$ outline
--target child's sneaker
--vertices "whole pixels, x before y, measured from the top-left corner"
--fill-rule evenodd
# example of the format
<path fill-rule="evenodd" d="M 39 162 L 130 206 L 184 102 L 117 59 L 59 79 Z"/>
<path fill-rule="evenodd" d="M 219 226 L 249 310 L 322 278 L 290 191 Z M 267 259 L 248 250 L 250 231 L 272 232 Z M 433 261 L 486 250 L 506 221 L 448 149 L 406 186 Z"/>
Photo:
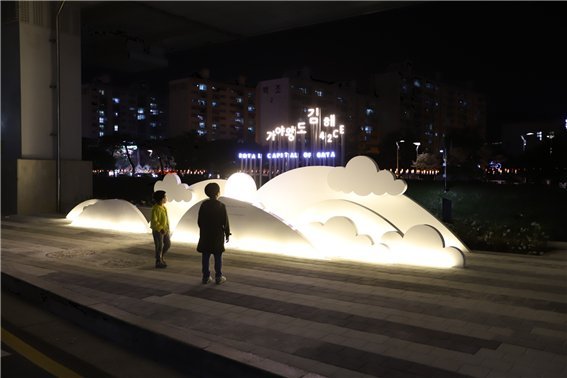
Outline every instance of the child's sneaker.
<path fill-rule="evenodd" d="M 222 276 L 218 278 L 216 278 L 215 282 L 218 286 L 219 285 L 225 282 L 226 281 L 226 277 Z"/>

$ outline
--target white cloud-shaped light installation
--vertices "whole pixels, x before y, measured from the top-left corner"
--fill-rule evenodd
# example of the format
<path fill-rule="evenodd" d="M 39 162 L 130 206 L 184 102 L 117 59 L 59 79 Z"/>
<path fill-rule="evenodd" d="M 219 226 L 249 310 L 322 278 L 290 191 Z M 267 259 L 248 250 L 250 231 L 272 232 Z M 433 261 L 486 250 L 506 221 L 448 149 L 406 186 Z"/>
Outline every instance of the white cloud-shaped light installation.
<path fill-rule="evenodd" d="M 162 190 L 166 191 L 167 196 L 169 201 L 186 202 L 190 202 L 192 198 L 192 193 L 187 184 L 181 182 L 181 180 L 177 174 L 167 174 L 162 181 L 158 180 L 154 185 L 154 191 Z"/>
<path fill-rule="evenodd" d="M 75 215 L 71 225 L 78 227 L 108 229 L 118 231 L 137 233 L 145 233 L 149 232 L 148 222 L 139 209 L 130 203 L 126 201 L 118 199 L 113 199 L 109 200 L 98 200 L 92 204 L 83 207 L 81 212 Z"/>
<path fill-rule="evenodd" d="M 86 206 L 89 206 L 94 204 L 100 200 L 98 199 L 91 199 L 84 201 L 77 205 L 66 215 L 66 219 L 73 221 L 81 214 Z"/>
<path fill-rule="evenodd" d="M 163 180 L 158 180 L 154 185 L 154 191 L 162 190 L 166 192 L 167 200 L 165 206 L 168 210 L 169 224 L 172 231 L 176 228 L 179 221 L 185 212 L 190 209 L 191 205 L 198 201 L 192 201 L 193 197 L 194 197 L 192 192 L 187 184 L 181 182 L 181 180 L 177 174 L 168 173 Z"/>
<path fill-rule="evenodd" d="M 221 188 L 221 201 L 226 204 L 231 226 L 232 236 L 227 248 L 250 251 L 267 252 L 319 259 L 337 259 L 384 264 L 399 264 L 434 267 L 462 267 L 465 263 L 466 246 L 442 223 L 420 206 L 403 194 L 407 188 L 405 181 L 396 179 L 390 171 L 381 171 L 372 159 L 360 155 L 350 160 L 345 167 L 311 166 L 294 169 L 277 176 L 258 189 L 253 179 L 244 173 L 238 173 L 225 180 L 206 180 L 187 187 L 175 174 L 169 174 L 153 188 L 166 191 L 170 200 L 167 204 L 173 231 L 173 240 L 178 242 L 197 243 L 199 232 L 196 220 L 201 201 L 205 199 L 204 188 L 209 182 L 217 182 Z M 84 207 L 78 218 L 93 218 L 96 204 Z M 116 217 L 116 208 L 111 214 Z"/>
<path fill-rule="evenodd" d="M 463 267 L 465 262 L 464 256 L 460 250 L 454 247 L 445 247 L 444 241 L 442 236 L 436 229 L 429 225 L 417 225 L 413 227 L 403 236 L 396 232 L 389 232 L 384 234 L 381 241 L 391 249 L 395 258 L 396 262 L 401 264 L 443 267 Z"/>
<path fill-rule="evenodd" d="M 329 186 L 333 189 L 340 192 L 349 193 L 353 192 L 358 195 L 363 196 L 371 194 L 382 195 L 386 193 L 393 195 L 401 195 L 406 191 L 407 185 L 404 180 L 398 179 L 389 171 L 385 170 L 379 171 L 378 167 L 374 161 L 364 156 L 357 156 L 350 160 L 345 167 L 336 167 L 329 172 L 328 179 Z"/>
<path fill-rule="evenodd" d="M 228 244 L 227 248 L 261 252 L 268 252 L 299 257 L 304 256 L 311 256 L 315 258 L 324 258 L 321 252 L 313 248 L 306 238 L 280 219 L 246 202 L 222 196 L 219 200 L 226 205 L 232 235 Z M 182 242 L 197 243 L 199 236 L 199 229 L 197 225 L 197 219 L 200 203 L 191 208 L 182 218 L 172 238 L 175 241 Z"/>

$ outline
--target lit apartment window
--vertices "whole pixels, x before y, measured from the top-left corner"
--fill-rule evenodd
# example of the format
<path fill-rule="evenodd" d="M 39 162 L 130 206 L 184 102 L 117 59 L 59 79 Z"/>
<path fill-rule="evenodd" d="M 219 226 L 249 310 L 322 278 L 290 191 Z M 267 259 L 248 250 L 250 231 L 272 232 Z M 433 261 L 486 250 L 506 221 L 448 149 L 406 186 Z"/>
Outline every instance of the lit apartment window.
<path fill-rule="evenodd" d="M 138 114 L 144 114 L 144 109 L 142 108 L 138 108 L 137 111 Z"/>
<path fill-rule="evenodd" d="M 207 131 L 205 130 L 200 129 L 198 130 L 197 131 L 197 132 L 199 136 L 203 136 L 207 134 Z"/>
<path fill-rule="evenodd" d="M 104 110 L 99 110 L 98 112 L 99 116 L 104 116 L 104 112 L 105 114 Z"/>
<path fill-rule="evenodd" d="M 155 122 L 151 122 L 150 125 L 151 128 L 156 128 L 157 127 L 157 123 Z"/>
<path fill-rule="evenodd" d="M 99 117 L 99 123 L 104 123 L 105 121 L 103 117 Z"/>
<path fill-rule="evenodd" d="M 314 91 L 317 96 L 319 97 L 323 97 L 323 91 L 321 90 L 316 90 Z"/>
<path fill-rule="evenodd" d="M 119 129 L 118 125 L 114 125 L 114 131 L 117 132 L 119 131 Z"/>
<path fill-rule="evenodd" d="M 102 89 L 100 89 L 99 92 L 100 95 L 104 96 L 105 95 L 105 91 Z"/>
<path fill-rule="evenodd" d="M 216 101 L 212 101 L 211 105 L 213 106 L 211 107 L 217 107 L 218 106 L 218 102 Z"/>
<path fill-rule="evenodd" d="M 373 127 L 371 126 L 364 126 L 364 132 L 367 134 L 371 134 L 373 130 Z"/>
<path fill-rule="evenodd" d="M 118 117 L 119 113 L 118 112 L 114 112 L 114 116 L 117 117 Z"/>
<path fill-rule="evenodd" d="M 255 107 L 251 105 L 249 107 L 248 105 L 248 110 L 249 112 L 253 112 L 255 111 Z"/>
<path fill-rule="evenodd" d="M 206 101 L 207 100 L 201 99 L 198 100 L 198 105 L 204 107 L 206 107 L 207 104 Z"/>
<path fill-rule="evenodd" d="M 199 128 L 204 129 L 205 127 L 205 122 L 199 122 Z"/>
<path fill-rule="evenodd" d="M 307 93 L 307 88 L 303 87 L 298 87 L 297 90 L 298 88 L 298 92 L 300 92 L 302 94 L 306 95 Z"/>
<path fill-rule="evenodd" d="M 207 89 L 207 85 L 205 84 L 199 84 L 197 85 L 199 90 L 202 91 L 206 91 Z"/>
<path fill-rule="evenodd" d="M 112 98 L 113 103 L 118 104 L 120 103 L 120 99 L 115 97 Z"/>
<path fill-rule="evenodd" d="M 421 88 L 421 82 L 417 79 L 415 79 L 413 85 L 414 83 L 414 86 L 419 88 L 420 86 Z"/>
<path fill-rule="evenodd" d="M 136 118 L 138 119 L 136 120 L 144 120 L 146 118 L 144 114 L 138 114 Z"/>
<path fill-rule="evenodd" d="M 370 108 L 367 108 L 366 111 L 366 115 L 369 116 L 373 114 L 374 112 L 374 110 Z"/>
<path fill-rule="evenodd" d="M 217 124 L 215 123 L 213 123 L 212 126 L 213 129 L 217 129 Z"/>
<path fill-rule="evenodd" d="M 242 97 L 236 97 L 236 99 L 235 99 L 237 103 L 242 103 L 243 101 Z"/>

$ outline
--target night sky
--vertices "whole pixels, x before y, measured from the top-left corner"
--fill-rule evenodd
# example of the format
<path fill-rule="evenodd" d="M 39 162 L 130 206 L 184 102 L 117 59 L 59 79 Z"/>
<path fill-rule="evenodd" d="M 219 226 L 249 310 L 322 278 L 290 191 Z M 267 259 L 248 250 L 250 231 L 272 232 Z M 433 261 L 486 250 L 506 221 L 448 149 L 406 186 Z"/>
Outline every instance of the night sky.
<path fill-rule="evenodd" d="M 362 88 L 367 74 L 380 72 L 393 63 L 410 60 L 418 74 L 458 85 L 468 85 L 486 96 L 488 103 L 488 128 L 497 130 L 502 123 L 520 121 L 543 121 L 567 117 L 567 64 L 564 57 L 567 44 L 567 4 L 563 2 L 501 2 L 483 1 L 479 2 L 424 2 L 375 14 L 297 29 L 220 45 L 197 49 L 188 53 L 169 56 L 169 69 L 163 73 L 167 80 L 186 76 L 204 67 L 211 69 L 211 79 L 233 80 L 240 74 L 246 76 L 249 84 L 254 85 L 257 81 L 280 77 L 286 70 L 296 70 L 306 66 L 310 67 L 313 78 L 330 81 L 359 79 Z"/>

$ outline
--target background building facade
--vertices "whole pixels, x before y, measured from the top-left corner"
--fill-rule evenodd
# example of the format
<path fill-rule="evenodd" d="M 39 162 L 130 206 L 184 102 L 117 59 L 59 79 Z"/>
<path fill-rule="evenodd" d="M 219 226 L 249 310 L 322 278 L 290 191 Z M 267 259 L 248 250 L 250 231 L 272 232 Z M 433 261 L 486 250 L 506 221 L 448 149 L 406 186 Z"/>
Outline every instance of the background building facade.
<path fill-rule="evenodd" d="M 83 103 L 82 120 L 82 133 L 84 138 L 96 139 L 115 134 L 128 135 L 134 138 L 141 139 L 158 140 L 164 138 L 167 119 L 164 110 L 166 106 L 165 101 L 155 94 L 145 84 L 136 84 L 129 86 L 122 86 L 114 85 L 108 81 L 97 81 L 82 86 L 82 99 Z"/>
<path fill-rule="evenodd" d="M 254 88 L 246 86 L 244 78 L 240 78 L 238 83 L 231 84 L 210 80 L 208 71 L 204 70 L 201 74 L 186 78 L 170 81 L 169 86 L 169 119 L 167 136 L 172 137 L 191 133 L 195 133 L 209 141 L 230 139 L 244 142 L 253 141 L 256 129 L 255 118 L 256 111 L 254 95 Z"/>
<path fill-rule="evenodd" d="M 269 146 L 269 131 L 281 125 L 293 125 L 299 122 L 308 122 L 310 109 L 319 108 L 323 115 L 330 114 L 335 115 L 335 123 L 344 125 L 344 148 L 342 152 L 346 157 L 361 154 L 377 153 L 379 151 L 380 127 L 375 116 L 378 105 L 377 99 L 373 96 L 364 95 L 357 92 L 356 85 L 353 81 L 332 83 L 313 79 L 307 69 L 297 72 L 288 74 L 282 78 L 258 82 L 256 89 L 256 99 L 258 106 L 256 143 L 262 146 Z"/>
<path fill-rule="evenodd" d="M 383 73 L 375 74 L 373 80 L 373 91 L 378 95 L 381 105 L 377 110 L 377 117 L 382 128 L 384 134 L 395 134 L 421 144 L 420 150 L 424 152 L 436 152 L 443 147 L 443 136 L 453 133 L 460 133 L 464 132 L 484 138 L 486 133 L 486 101 L 484 96 L 470 89 L 450 85 L 415 74 L 412 69 L 411 64 L 406 63 L 395 66 Z"/>

